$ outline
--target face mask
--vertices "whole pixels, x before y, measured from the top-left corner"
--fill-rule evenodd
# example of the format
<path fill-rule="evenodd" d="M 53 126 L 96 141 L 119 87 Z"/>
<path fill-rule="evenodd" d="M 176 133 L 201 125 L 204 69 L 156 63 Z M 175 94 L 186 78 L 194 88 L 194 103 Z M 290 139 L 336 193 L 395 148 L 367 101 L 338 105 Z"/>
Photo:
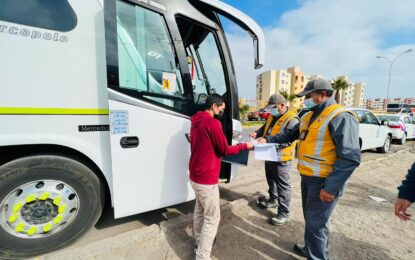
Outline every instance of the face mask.
<path fill-rule="evenodd" d="M 309 98 L 304 100 L 304 105 L 306 108 L 310 108 L 310 109 L 316 106 L 318 104 L 315 104 L 312 98 Z"/>
<path fill-rule="evenodd" d="M 223 117 L 224 113 L 224 111 L 220 111 L 219 113 L 214 116 L 218 119 L 221 119 Z"/>
<path fill-rule="evenodd" d="M 278 116 L 280 114 L 277 108 L 272 108 L 271 111 L 270 111 L 273 116 Z"/>

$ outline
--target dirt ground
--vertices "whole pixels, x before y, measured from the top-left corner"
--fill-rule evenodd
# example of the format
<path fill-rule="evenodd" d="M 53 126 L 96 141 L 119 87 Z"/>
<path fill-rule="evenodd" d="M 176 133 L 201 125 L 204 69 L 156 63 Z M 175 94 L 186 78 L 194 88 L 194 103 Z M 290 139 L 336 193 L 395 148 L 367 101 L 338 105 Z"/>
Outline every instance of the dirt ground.
<path fill-rule="evenodd" d="M 415 220 L 405 223 L 397 219 L 392 212 L 397 192 L 396 188 L 400 183 L 409 168 L 415 160 L 415 153 L 406 152 L 381 160 L 373 161 L 362 166 L 354 173 L 343 196 L 340 200 L 335 210 L 330 223 L 330 247 L 331 259 L 415 259 Z M 267 223 L 268 219 L 274 214 L 273 210 L 264 210 L 258 209 L 254 198 L 265 192 L 266 184 L 260 173 L 262 163 L 256 162 L 250 168 L 246 168 L 242 174 L 245 178 L 245 182 L 241 180 L 238 184 L 223 187 L 221 193 L 223 198 L 240 197 L 241 199 L 235 201 L 223 212 L 217 240 L 212 253 L 213 259 L 294 259 L 299 258 L 291 251 L 294 244 L 302 241 L 304 222 L 301 209 L 300 186 L 300 177 L 295 169 L 292 173 L 292 210 L 291 221 L 281 227 L 275 227 Z M 167 259 L 192 259 L 191 236 L 191 225 L 185 224 L 180 228 L 174 228 L 166 233 L 167 240 L 173 252 L 169 253 Z M 387 202 L 376 202 L 368 197 L 370 195 L 385 198 Z M 410 213 L 414 214 L 415 210 L 411 209 Z M 240 192 L 233 192 L 236 188 Z"/>
<path fill-rule="evenodd" d="M 364 162 L 356 171 L 351 178 L 343 196 L 341 197 L 330 222 L 330 254 L 332 259 L 415 259 L 415 221 L 403 222 L 396 218 L 393 213 L 394 203 L 396 199 L 397 189 L 409 168 L 415 161 L 415 147 L 412 143 L 412 151 L 394 153 L 390 156 L 381 156 Z M 302 241 L 304 226 L 301 203 L 300 178 L 297 170 L 293 169 L 291 174 L 292 188 L 291 220 L 283 226 L 276 227 L 269 224 L 268 219 L 275 214 L 275 210 L 262 210 L 257 207 L 255 198 L 267 192 L 263 161 L 254 161 L 251 153 L 249 167 L 241 168 L 240 176 L 231 184 L 221 185 L 222 218 L 212 254 L 212 259 L 300 259 L 292 250 L 294 244 Z M 38 259 L 194 259 L 192 231 L 192 214 L 178 212 L 180 216 L 144 228 L 140 231 L 135 230 L 87 245 L 47 256 Z M 377 202 L 371 199 L 369 195 L 385 198 L 386 202 Z M 372 156 L 371 152 L 363 152 L 362 157 L 366 158 Z M 413 207 L 409 212 L 415 215 Z"/>

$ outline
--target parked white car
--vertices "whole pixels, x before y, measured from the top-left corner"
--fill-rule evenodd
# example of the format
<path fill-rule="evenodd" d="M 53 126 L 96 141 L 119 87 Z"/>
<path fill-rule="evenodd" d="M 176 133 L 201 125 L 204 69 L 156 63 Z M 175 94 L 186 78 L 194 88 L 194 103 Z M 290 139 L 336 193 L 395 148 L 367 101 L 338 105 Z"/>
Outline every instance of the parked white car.
<path fill-rule="evenodd" d="M 414 139 L 415 137 L 415 122 L 413 118 L 408 115 L 396 114 L 388 114 L 384 115 L 378 115 L 378 119 L 381 121 L 386 121 L 388 122 L 388 126 L 391 130 L 393 139 L 397 139 L 400 144 L 404 144 L 405 143 L 407 139 Z"/>
<path fill-rule="evenodd" d="M 387 153 L 390 149 L 390 145 L 392 140 L 392 133 L 390 129 L 386 126 L 387 122 L 380 122 L 373 113 L 366 109 L 358 108 L 348 108 L 355 113 L 359 120 L 359 138 L 361 150 L 375 149 L 379 152 L 383 153 Z"/>

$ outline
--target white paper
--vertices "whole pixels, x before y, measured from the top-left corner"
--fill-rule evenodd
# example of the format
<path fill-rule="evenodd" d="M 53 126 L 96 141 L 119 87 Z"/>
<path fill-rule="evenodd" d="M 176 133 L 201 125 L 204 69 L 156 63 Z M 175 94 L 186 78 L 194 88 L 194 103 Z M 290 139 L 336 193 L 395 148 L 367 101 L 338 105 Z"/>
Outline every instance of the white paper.
<path fill-rule="evenodd" d="M 276 148 L 276 144 L 272 143 L 256 143 L 258 144 L 254 144 L 254 150 L 255 160 L 275 161 L 278 161 Z"/>
<path fill-rule="evenodd" d="M 369 199 L 370 198 L 375 201 L 378 202 L 385 202 L 388 200 L 378 197 L 369 195 Z"/>
<path fill-rule="evenodd" d="M 176 74 L 172 73 L 163 72 L 163 91 L 166 92 L 171 93 L 175 93 L 176 91 Z"/>

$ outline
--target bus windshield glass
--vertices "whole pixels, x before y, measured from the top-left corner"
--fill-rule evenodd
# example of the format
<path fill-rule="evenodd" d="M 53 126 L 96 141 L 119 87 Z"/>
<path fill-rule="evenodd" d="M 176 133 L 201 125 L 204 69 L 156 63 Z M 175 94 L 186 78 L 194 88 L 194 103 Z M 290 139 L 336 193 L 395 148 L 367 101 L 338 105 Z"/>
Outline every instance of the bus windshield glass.
<path fill-rule="evenodd" d="M 177 22 L 184 44 L 188 58 L 194 92 L 195 104 L 202 104 L 207 95 L 215 93 L 224 96 L 227 92 L 227 86 L 225 76 L 225 72 L 222 59 L 214 33 L 186 19 L 177 18 Z"/>

